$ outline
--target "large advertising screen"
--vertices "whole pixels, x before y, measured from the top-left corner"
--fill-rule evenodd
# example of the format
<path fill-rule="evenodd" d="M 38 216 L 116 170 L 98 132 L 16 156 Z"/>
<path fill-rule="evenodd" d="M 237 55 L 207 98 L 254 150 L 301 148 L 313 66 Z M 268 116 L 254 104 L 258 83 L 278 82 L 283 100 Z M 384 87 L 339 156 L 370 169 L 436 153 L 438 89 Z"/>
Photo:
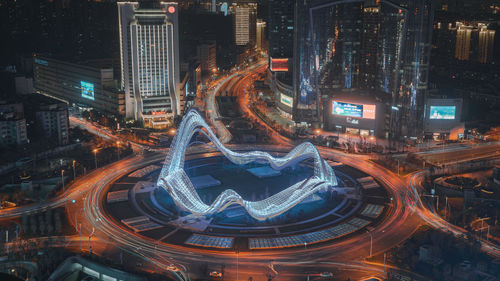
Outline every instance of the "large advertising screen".
<path fill-rule="evenodd" d="M 430 110 L 429 117 L 430 119 L 441 120 L 455 120 L 456 106 L 430 106 Z"/>
<path fill-rule="evenodd" d="M 354 117 L 368 119 L 375 119 L 376 107 L 375 105 L 361 104 L 347 103 L 343 102 L 333 101 L 332 114 L 350 117 Z"/>
<path fill-rule="evenodd" d="M 82 81 L 80 82 L 81 86 L 81 96 L 84 98 L 92 100 L 95 100 L 94 95 L 94 84 L 87 82 Z"/>
<path fill-rule="evenodd" d="M 293 98 L 287 96 L 281 93 L 280 95 L 280 99 L 281 103 L 285 104 L 286 105 L 291 108 L 293 107 Z"/>
<path fill-rule="evenodd" d="M 270 70 L 276 72 L 286 72 L 289 70 L 288 65 L 288 58 L 271 58 L 271 63 Z"/>

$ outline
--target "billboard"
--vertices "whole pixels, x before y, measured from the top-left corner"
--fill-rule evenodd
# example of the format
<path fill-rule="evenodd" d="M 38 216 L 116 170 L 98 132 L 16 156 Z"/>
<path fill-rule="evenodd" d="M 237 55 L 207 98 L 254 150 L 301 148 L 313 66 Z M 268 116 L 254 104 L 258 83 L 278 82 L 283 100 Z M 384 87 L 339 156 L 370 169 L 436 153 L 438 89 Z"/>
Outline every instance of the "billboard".
<path fill-rule="evenodd" d="M 81 96 L 84 98 L 92 100 L 95 100 L 94 95 L 94 84 L 87 82 L 82 81 L 80 82 L 81 88 Z"/>
<path fill-rule="evenodd" d="M 455 120 L 456 106 L 430 106 L 429 119 L 442 120 Z"/>
<path fill-rule="evenodd" d="M 285 105 L 291 108 L 293 107 L 293 98 L 287 96 L 282 93 L 280 95 L 280 102 Z"/>
<path fill-rule="evenodd" d="M 288 58 L 271 58 L 271 61 L 270 70 L 276 72 L 286 72 L 289 70 L 288 65 Z"/>
<path fill-rule="evenodd" d="M 333 101 L 332 110 L 332 114 L 337 115 L 350 117 L 354 117 L 368 119 L 375 119 L 376 113 L 376 105 L 362 104 L 348 103 L 336 101 Z"/>
<path fill-rule="evenodd" d="M 48 62 L 46 60 L 38 59 L 40 58 L 36 58 L 35 57 L 34 62 L 41 65 L 48 66 Z"/>

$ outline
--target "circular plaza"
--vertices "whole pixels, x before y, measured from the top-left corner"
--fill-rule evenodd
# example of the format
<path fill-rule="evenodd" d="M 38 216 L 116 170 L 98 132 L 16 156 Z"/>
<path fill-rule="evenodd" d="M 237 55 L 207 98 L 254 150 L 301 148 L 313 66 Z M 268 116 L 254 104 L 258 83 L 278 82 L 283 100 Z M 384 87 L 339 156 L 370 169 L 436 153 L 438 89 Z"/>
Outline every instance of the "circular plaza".
<path fill-rule="evenodd" d="M 360 232 L 364 233 L 366 228 L 373 227 L 384 218 L 387 208 L 388 197 L 384 188 L 370 176 L 350 166 L 327 159 L 327 162 L 334 170 L 338 186 L 343 187 L 343 193 L 333 189 L 316 192 L 281 214 L 262 220 L 252 217 L 241 205 L 233 204 L 215 214 L 196 216 L 178 206 L 166 190 L 158 187 L 157 182 L 162 169 L 162 162 L 151 164 L 124 175 L 108 187 L 105 197 L 105 209 L 109 216 L 138 235 L 163 243 L 172 244 L 181 246 L 224 251 L 235 251 L 284 250 L 295 247 L 314 247 L 337 241 Z M 187 154 L 184 168 L 202 201 L 207 204 L 213 203 L 221 193 L 229 189 L 236 191 L 244 199 L 250 201 L 263 200 L 281 192 L 289 186 L 311 177 L 314 168 L 311 160 L 305 160 L 282 170 L 276 170 L 266 163 L 253 163 L 238 165 L 227 160 L 219 151 L 206 151 Z M 285 155 L 286 151 L 276 148 L 268 153 L 277 157 Z"/>

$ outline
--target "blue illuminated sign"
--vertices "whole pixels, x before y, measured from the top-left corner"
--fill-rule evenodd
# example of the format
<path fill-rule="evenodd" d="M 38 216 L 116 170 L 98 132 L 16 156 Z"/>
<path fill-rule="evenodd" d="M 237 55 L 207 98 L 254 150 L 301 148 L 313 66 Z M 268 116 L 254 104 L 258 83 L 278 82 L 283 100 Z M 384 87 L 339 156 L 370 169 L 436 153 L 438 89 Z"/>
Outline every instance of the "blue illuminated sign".
<path fill-rule="evenodd" d="M 80 82 L 81 86 L 81 96 L 84 98 L 92 100 L 95 100 L 94 95 L 94 84 L 87 82 L 82 81 Z"/>
<path fill-rule="evenodd" d="M 430 110 L 429 117 L 430 119 L 443 120 L 453 120 L 455 119 L 455 115 L 456 107 L 454 106 L 430 106 Z"/>
<path fill-rule="evenodd" d="M 48 66 L 48 62 L 45 60 L 40 59 L 36 58 L 35 57 L 34 62 L 41 65 Z"/>

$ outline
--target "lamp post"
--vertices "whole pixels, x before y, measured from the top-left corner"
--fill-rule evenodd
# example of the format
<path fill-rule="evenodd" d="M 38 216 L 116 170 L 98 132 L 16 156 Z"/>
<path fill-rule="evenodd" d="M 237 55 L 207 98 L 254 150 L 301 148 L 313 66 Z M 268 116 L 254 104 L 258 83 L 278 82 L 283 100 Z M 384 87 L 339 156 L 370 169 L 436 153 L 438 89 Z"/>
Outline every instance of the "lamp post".
<path fill-rule="evenodd" d="M 97 169 L 97 160 L 96 156 L 97 152 L 97 149 L 94 149 L 93 151 L 94 155 L 95 165 L 95 169 Z"/>
<path fill-rule="evenodd" d="M 370 236 L 370 257 L 372 257 L 373 241 L 373 236 L 371 232 L 367 230 L 366 231 Z"/>
<path fill-rule="evenodd" d="M 89 245 L 89 254 L 91 257 L 92 253 L 91 242 L 91 238 L 94 234 L 95 230 L 95 228 L 93 228 L 92 233 L 89 234 L 89 241 L 88 239 Z"/>
<path fill-rule="evenodd" d="M 117 149 L 117 157 L 119 161 L 120 159 L 120 141 L 116 141 Z"/>
<path fill-rule="evenodd" d="M 62 184 L 63 192 L 65 192 L 64 176 L 64 169 L 62 169 L 61 172 L 61 176 Z"/>
<path fill-rule="evenodd" d="M 76 178 L 75 167 L 76 161 L 77 160 L 73 160 L 73 166 L 72 164 L 73 171 L 74 181 Z"/>
<path fill-rule="evenodd" d="M 374 136 L 370 136 L 369 140 L 370 138 L 370 155 L 372 153 L 373 147 L 373 142 L 375 139 L 375 137 Z"/>

